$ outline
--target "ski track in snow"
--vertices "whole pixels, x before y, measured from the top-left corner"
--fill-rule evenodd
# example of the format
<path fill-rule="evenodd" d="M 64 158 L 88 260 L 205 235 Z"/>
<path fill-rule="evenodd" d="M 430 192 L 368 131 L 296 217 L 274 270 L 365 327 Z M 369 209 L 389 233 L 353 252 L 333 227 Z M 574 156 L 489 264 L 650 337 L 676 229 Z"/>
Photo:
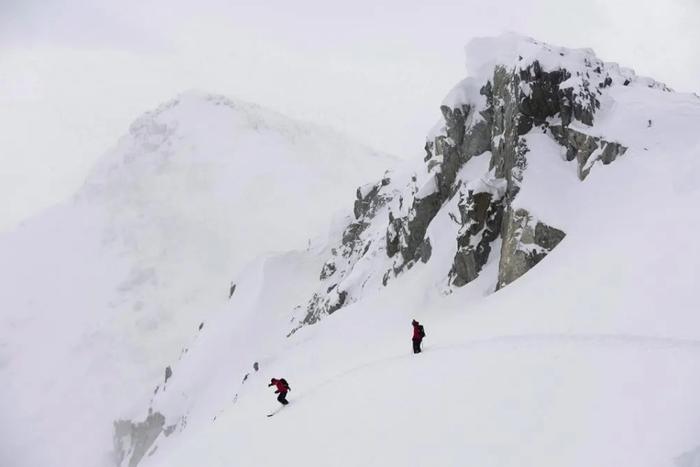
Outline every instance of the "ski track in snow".
<path fill-rule="evenodd" d="M 424 346 L 421 354 L 402 353 L 355 366 L 313 385 L 313 389 L 309 390 L 294 397 L 294 401 L 301 401 L 343 378 L 376 367 L 395 361 L 419 358 L 423 355 L 438 352 L 444 352 L 461 351 L 480 347 L 509 345 L 518 346 L 548 345 L 546 346 L 562 345 L 593 346 L 591 350 L 596 351 L 600 350 L 601 346 L 614 347 L 635 347 L 641 351 L 664 351 L 671 350 L 700 352 L 700 340 L 684 339 L 651 336 L 633 335 L 584 334 L 524 334 L 520 335 L 509 335 L 473 340 L 460 344 Z"/>

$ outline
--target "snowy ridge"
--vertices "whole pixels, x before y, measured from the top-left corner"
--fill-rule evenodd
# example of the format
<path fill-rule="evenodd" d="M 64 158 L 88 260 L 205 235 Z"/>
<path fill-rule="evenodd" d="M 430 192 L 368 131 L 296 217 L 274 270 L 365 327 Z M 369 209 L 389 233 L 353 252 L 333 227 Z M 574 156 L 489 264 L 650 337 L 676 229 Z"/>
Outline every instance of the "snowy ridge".
<path fill-rule="evenodd" d="M 158 467 L 296 465 L 314 466 L 461 465 L 515 466 L 692 467 L 700 461 L 700 339 L 697 314 L 700 277 L 699 217 L 694 216 L 700 196 L 700 100 L 596 58 L 589 49 L 563 49 L 514 35 L 474 41 L 467 47 L 469 76 L 450 91 L 441 108 L 443 117 L 428 136 L 425 158 L 386 170 L 386 159 L 330 136 L 269 116 L 254 124 L 260 110 L 217 98 L 189 94 L 140 119 L 89 180 L 76 202 L 40 219 L 41 224 L 0 241 L 0 255 L 2 279 L 26 286 L 2 302 L 29 314 L 1 313 L 2 324 L 12 330 L 0 347 L 0 375 L 12 383 L 0 388 L 0 408 L 13 429 L 1 432 L 7 451 L 24 466 L 78 465 Z M 269 419 L 278 405 L 268 384 L 272 377 L 290 381 L 289 405 Z M 423 322 L 427 332 L 423 355 L 411 354 L 411 318 Z M 26 336 L 43 340 L 55 353 L 37 353 Z M 21 411 L 38 420 L 29 427 Z M 46 230 L 56 233 L 56 241 L 46 241 Z"/>
<path fill-rule="evenodd" d="M 582 65 L 589 68 L 605 70 L 607 77 L 612 79 L 614 84 L 622 84 L 626 80 L 632 83 L 666 91 L 671 91 L 666 85 L 650 78 L 638 77 L 632 69 L 619 66 L 617 63 L 605 62 L 596 57 L 595 53 L 591 48 L 574 49 L 556 46 L 514 33 L 506 33 L 496 37 L 473 38 L 465 48 L 466 56 L 466 67 L 470 76 L 479 80 L 488 79 L 494 68 L 501 66 L 518 70 L 523 65 L 538 61 L 544 71 L 554 71 L 559 69 L 570 70 L 573 74 L 569 81 L 564 81 L 560 86 L 567 88 L 586 79 L 596 79 L 592 74 L 574 73 L 581 70 Z"/>
<path fill-rule="evenodd" d="M 596 58 L 589 49 L 570 50 L 511 35 L 472 42 L 467 48 L 469 76 L 451 91 L 442 106 L 443 118 L 428 137 L 425 159 L 385 173 L 379 180 L 358 187 L 354 208 L 334 230 L 329 240 L 304 251 L 263 259 L 265 273 L 243 272 L 231 302 L 209 317 L 163 390 L 147 406 L 175 428 L 160 433 L 138 465 L 150 467 L 298 464 L 314 466 L 457 465 L 690 466 L 700 458 L 700 406 L 698 402 L 700 353 L 695 285 L 700 279 L 700 250 L 690 236 L 700 228 L 694 213 L 698 200 L 700 100 Z M 277 406 L 266 386 L 271 377 L 284 377 L 291 383 L 290 405 L 270 420 L 264 416 Z M 425 354 L 410 354 L 410 320 L 414 317 L 426 325 Z"/>
<path fill-rule="evenodd" d="M 113 421 L 140 416 L 143 397 L 162 380 L 166 366 L 172 367 L 203 319 L 228 300 L 233 274 L 265 252 L 306 248 L 311 238 L 324 237 L 330 220 L 356 186 L 366 180 L 369 173 L 379 175 L 394 160 L 351 141 L 332 130 L 295 121 L 259 107 L 218 96 L 188 92 L 137 119 L 117 145 L 100 160 L 77 196 L 0 239 L 0 277 L 5 285 L 0 306 L 0 328 L 9 330 L 0 336 L 0 379 L 10 382 L 0 389 L 1 411 L 8 421 L 0 432 L 0 466 L 113 466 Z"/>

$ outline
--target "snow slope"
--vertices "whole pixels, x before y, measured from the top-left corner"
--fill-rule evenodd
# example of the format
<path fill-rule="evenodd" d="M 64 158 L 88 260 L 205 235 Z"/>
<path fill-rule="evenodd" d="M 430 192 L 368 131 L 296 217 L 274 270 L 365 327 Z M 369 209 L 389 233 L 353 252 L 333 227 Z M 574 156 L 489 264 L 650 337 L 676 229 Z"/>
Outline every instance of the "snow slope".
<path fill-rule="evenodd" d="M 112 421 L 133 416 L 166 367 L 177 359 L 190 335 L 200 325 L 203 315 L 227 302 L 233 275 L 256 257 L 269 251 L 307 248 L 310 238 L 325 235 L 329 221 L 363 180 L 380 175 L 394 160 L 353 142 L 328 129 L 294 121 L 254 105 L 190 91 L 137 119 L 115 148 L 105 155 L 74 199 L 57 206 L 0 238 L 0 409 L 0 465 L 10 467 L 113 465 Z"/>
<path fill-rule="evenodd" d="M 523 137 L 530 151 L 513 206 L 526 206 L 535 216 L 565 229 L 566 237 L 527 273 L 494 294 L 499 266 L 498 255 L 490 255 L 478 276 L 462 287 L 445 289 L 456 248 L 455 200 L 442 204 L 424 234 L 431 240 L 432 254 L 427 262 L 417 262 L 385 285 L 366 287 L 363 280 L 384 274 L 386 250 L 370 246 L 349 269 L 355 299 L 310 326 L 299 327 L 312 294 L 322 286 L 318 275 L 350 221 L 336 225 L 328 243 L 314 243 L 310 249 L 262 258 L 241 274 L 236 296 L 207 318 L 203 329 L 192 336 L 187 352 L 173 368 L 174 376 L 141 410 L 141 419 L 150 411 L 163 414 L 171 431 L 160 433 L 140 467 L 297 465 L 316 466 L 456 465 L 527 466 L 693 466 L 700 462 L 700 336 L 697 287 L 700 282 L 700 251 L 694 238 L 700 229 L 697 208 L 700 197 L 700 100 L 696 95 L 679 94 L 610 63 L 607 70 L 620 70 L 606 90 L 592 122 L 576 128 L 628 148 L 610 165 L 593 158 L 586 180 L 545 126 L 535 125 Z M 592 51 L 561 49 L 511 35 L 474 43 L 467 48 L 474 77 L 445 100 L 456 106 L 480 97 L 471 92 L 487 74 L 481 65 L 487 52 L 501 51 L 486 63 L 510 67 L 523 56 L 540 60 L 548 72 L 562 64 L 548 59 L 565 54 L 569 71 L 593 56 Z M 469 159 L 457 176 L 464 185 L 472 187 L 492 181 L 485 153 Z M 428 196 L 433 191 L 422 163 L 416 166 L 417 181 L 397 174 L 388 185 L 408 183 L 404 196 Z M 278 405 L 268 385 L 270 377 L 285 377 L 291 385 L 290 405 L 268 418 Z M 427 334 L 423 355 L 410 354 L 411 318 L 424 322 Z M 380 243 L 387 238 L 371 225 L 366 236 Z M 387 225 L 386 210 L 376 217 Z M 134 447 L 124 442 L 127 455 Z M 370 192 L 361 188 L 358 199 Z"/>

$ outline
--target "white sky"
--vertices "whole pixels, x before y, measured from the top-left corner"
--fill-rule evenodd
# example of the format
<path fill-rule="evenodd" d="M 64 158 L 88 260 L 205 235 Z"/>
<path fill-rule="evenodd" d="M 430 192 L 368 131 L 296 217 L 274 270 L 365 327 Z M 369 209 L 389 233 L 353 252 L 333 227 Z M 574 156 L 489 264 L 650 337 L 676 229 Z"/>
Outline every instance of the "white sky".
<path fill-rule="evenodd" d="M 94 161 L 115 143 L 135 117 L 184 90 L 194 88 L 255 102 L 292 116 L 335 127 L 377 148 L 406 158 L 421 155 L 425 135 L 437 119 L 439 104 L 451 87 L 467 74 L 463 64 L 463 45 L 472 37 L 515 31 L 563 46 L 593 48 L 603 60 L 616 61 L 662 81 L 680 91 L 700 91 L 700 0 L 551 0 L 463 1 L 359 0 L 343 2 L 317 0 L 275 1 L 173 0 L 105 1 L 69 0 L 0 0 L 0 231 L 76 191 Z"/>

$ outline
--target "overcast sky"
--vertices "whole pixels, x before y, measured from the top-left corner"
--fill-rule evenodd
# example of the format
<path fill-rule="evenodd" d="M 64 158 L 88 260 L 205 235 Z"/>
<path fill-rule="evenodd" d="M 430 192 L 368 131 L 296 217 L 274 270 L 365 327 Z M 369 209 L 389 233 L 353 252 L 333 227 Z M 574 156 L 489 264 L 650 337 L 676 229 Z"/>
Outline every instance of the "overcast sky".
<path fill-rule="evenodd" d="M 0 231 L 76 191 L 94 161 L 114 144 L 135 117 L 182 91 L 194 88 L 255 102 L 291 116 L 335 127 L 374 147 L 402 157 L 417 157 L 422 151 L 424 136 L 437 119 L 439 103 L 451 87 L 467 74 L 463 64 L 463 45 L 472 37 L 514 31 L 563 46 L 592 47 L 603 60 L 616 61 L 662 81 L 679 91 L 700 91 L 700 0 L 552 0 L 462 1 L 360 0 L 337 2 L 330 0 L 186 1 L 170 0 L 106 1 L 0 0 Z"/>

